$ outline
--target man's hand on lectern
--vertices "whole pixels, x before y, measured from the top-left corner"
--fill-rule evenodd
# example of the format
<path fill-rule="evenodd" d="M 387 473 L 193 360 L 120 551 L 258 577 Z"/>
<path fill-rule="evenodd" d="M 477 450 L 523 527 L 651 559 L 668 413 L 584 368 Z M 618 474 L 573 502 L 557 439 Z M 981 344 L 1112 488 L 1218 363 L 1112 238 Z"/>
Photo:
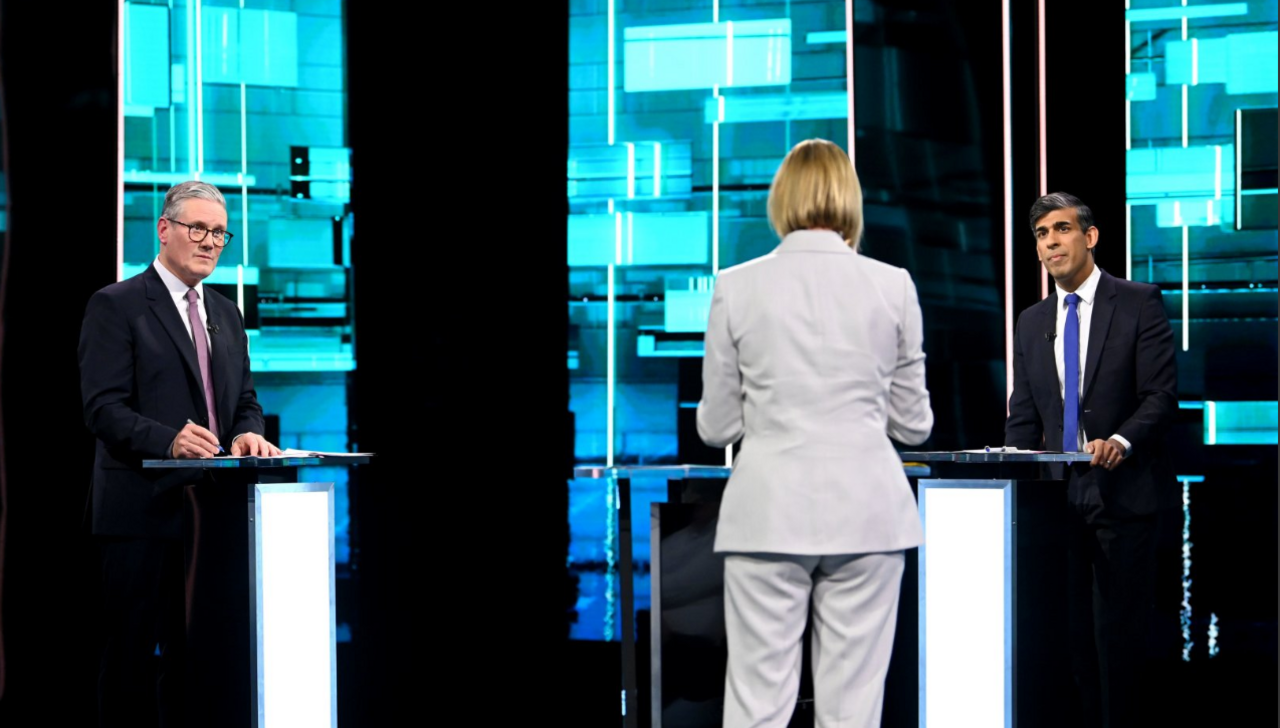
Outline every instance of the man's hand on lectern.
<path fill-rule="evenodd" d="M 175 459 L 196 458 L 206 458 L 213 457 L 219 452 L 220 448 L 217 438 L 211 431 L 199 425 L 189 422 L 178 434 L 171 447 L 171 453 Z"/>
<path fill-rule="evenodd" d="M 278 456 L 282 453 L 279 448 L 270 443 L 260 435 L 251 432 L 245 433 L 234 440 L 231 452 L 231 456 L 246 456 L 265 457 Z"/>

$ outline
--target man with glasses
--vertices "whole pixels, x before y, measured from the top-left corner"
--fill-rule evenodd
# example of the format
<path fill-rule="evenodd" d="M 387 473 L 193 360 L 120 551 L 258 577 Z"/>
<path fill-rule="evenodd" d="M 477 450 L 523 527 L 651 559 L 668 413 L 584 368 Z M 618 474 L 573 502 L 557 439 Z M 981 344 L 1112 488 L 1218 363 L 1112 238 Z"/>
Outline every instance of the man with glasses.
<path fill-rule="evenodd" d="M 264 420 L 251 375 L 244 321 L 235 303 L 204 285 L 228 242 L 226 202 L 219 190 L 206 183 L 188 180 L 168 190 L 157 226 L 161 252 L 142 274 L 99 290 L 88 303 L 80 336 L 79 357 L 84 419 L 97 439 L 91 491 L 86 517 L 100 549 L 103 599 L 99 609 L 103 641 L 98 686 L 100 726 L 153 726 L 157 705 L 161 726 L 183 723 L 183 666 L 189 598 L 183 544 L 183 501 L 189 487 L 207 477 L 202 469 L 142 469 L 143 459 L 206 458 L 226 453 L 235 456 L 272 456 L 281 452 L 264 438 Z M 162 654 L 158 674 L 151 665 L 157 646 Z"/>

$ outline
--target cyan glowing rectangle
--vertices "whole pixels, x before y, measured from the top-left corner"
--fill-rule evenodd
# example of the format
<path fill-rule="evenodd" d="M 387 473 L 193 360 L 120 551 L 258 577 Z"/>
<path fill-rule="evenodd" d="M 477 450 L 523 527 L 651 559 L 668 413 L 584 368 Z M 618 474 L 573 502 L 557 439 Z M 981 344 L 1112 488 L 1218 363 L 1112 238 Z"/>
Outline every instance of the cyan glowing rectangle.
<path fill-rule="evenodd" d="M 1280 35 L 1277 31 L 1255 33 L 1235 34 L 1229 36 L 1228 57 L 1229 74 L 1227 80 L 1226 89 L 1228 94 L 1263 93 L 1278 93 L 1278 78 L 1277 57 Z"/>
<path fill-rule="evenodd" d="M 623 213 L 622 236 L 624 262 L 629 265 L 703 265 L 709 263 L 710 249 L 710 215 L 704 211 L 677 213 Z"/>
<path fill-rule="evenodd" d="M 705 211 L 681 213 L 640 213 L 618 212 L 614 214 L 572 215 L 568 216 L 568 258 L 570 266 L 635 265 L 705 265 L 709 259 L 709 217 Z"/>
<path fill-rule="evenodd" d="M 835 119 L 848 118 L 848 95 L 845 91 L 792 94 L 778 94 L 739 96 L 728 96 L 706 99 L 704 107 L 704 121 L 709 124 L 714 122 L 735 123 L 786 120 Z"/>
<path fill-rule="evenodd" d="M 705 333 L 712 296 L 712 290 L 669 290 L 665 292 L 664 309 L 664 328 L 666 332 Z"/>
<path fill-rule="evenodd" d="M 1126 77 L 1126 98 L 1131 101 L 1147 101 L 1156 99 L 1157 89 L 1157 83 L 1155 74 L 1150 72 L 1129 73 Z"/>
<path fill-rule="evenodd" d="M 1184 198 L 1177 200 L 1165 200 L 1156 203 L 1156 225 L 1162 228 L 1189 226 L 1193 227 L 1220 226 L 1234 223 L 1234 196 L 1218 199 L 1208 198 Z"/>
<path fill-rule="evenodd" d="M 829 31 L 811 32 L 806 35 L 806 42 L 809 44 L 844 44 L 847 40 L 847 33 L 844 29 L 837 31 Z"/>
<path fill-rule="evenodd" d="M 298 86 L 297 14 L 290 12 L 204 6 L 202 14 L 202 82 L 208 84 L 244 84 L 260 86 L 294 87 Z"/>
<path fill-rule="evenodd" d="M 624 89 L 628 92 L 658 91 L 784 85 L 791 83 L 791 20 L 779 19 L 732 22 L 629 27 L 624 30 Z"/>
<path fill-rule="evenodd" d="M 1201 18 L 1224 17 L 1244 15 L 1248 12 L 1247 3 L 1230 3 L 1226 4 L 1136 9 L 1126 10 L 1125 17 L 1132 22 L 1174 20 L 1180 20 L 1184 18 Z"/>
<path fill-rule="evenodd" d="M 126 16 L 122 41 L 125 47 L 123 102 L 126 108 L 133 107 L 134 112 L 127 115 L 143 115 L 142 108 L 164 108 L 170 106 L 169 47 L 168 7 L 162 6 L 125 3 Z"/>
<path fill-rule="evenodd" d="M 642 334 L 637 337 L 637 356 L 642 357 L 701 357 L 705 355 L 705 345 L 703 341 L 670 340 L 658 342 L 654 336 Z"/>
<path fill-rule="evenodd" d="M 1166 43 L 1166 85 L 1196 85 L 1214 83 L 1227 83 L 1229 74 L 1228 59 L 1228 48 L 1231 36 L 1220 38 L 1196 39 L 1183 41 L 1173 40 Z"/>
<path fill-rule="evenodd" d="M 1141 148 L 1128 150 L 1126 161 L 1126 184 L 1128 203 L 1133 204 L 1154 204 L 1161 201 L 1189 198 L 1218 198 L 1234 196 L 1235 176 L 1235 153 L 1233 143 L 1215 146 Z"/>
<path fill-rule="evenodd" d="M 599 215 L 568 215 L 568 263 L 571 267 L 590 266 L 603 266 L 618 263 L 618 222 L 614 214 L 601 214 Z"/>
<path fill-rule="evenodd" d="M 1205 403 L 1204 424 L 1204 443 L 1211 445 L 1278 445 L 1277 430 L 1277 401 L 1211 401 Z"/>
<path fill-rule="evenodd" d="M 1277 31 L 1234 34 L 1222 38 L 1194 39 L 1183 41 L 1171 41 L 1166 44 L 1166 85 L 1189 84 L 1225 83 L 1227 94 L 1260 93 L 1277 93 Z"/>
<path fill-rule="evenodd" d="M 249 85 L 294 87 L 298 85 L 297 15 L 293 12 L 245 9 L 241 11 L 240 31 L 243 47 L 241 59 L 243 82 Z"/>

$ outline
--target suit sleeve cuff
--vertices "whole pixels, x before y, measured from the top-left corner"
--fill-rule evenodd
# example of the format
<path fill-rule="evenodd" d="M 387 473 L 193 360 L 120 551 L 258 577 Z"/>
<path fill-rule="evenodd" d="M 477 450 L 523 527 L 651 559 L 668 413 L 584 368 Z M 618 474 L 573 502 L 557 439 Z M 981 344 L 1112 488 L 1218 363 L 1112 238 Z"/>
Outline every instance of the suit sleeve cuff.
<path fill-rule="evenodd" d="M 1120 443 L 1125 449 L 1125 453 L 1124 455 L 1126 458 L 1132 455 L 1132 445 L 1128 440 L 1118 434 L 1115 434 L 1110 438 Z"/>

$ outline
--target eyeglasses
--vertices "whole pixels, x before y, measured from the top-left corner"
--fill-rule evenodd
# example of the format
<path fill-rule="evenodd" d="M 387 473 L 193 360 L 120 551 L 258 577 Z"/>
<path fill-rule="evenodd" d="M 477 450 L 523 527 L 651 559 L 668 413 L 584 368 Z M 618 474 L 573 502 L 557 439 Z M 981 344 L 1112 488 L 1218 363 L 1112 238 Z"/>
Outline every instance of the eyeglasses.
<path fill-rule="evenodd" d="M 169 218 L 163 218 L 171 222 L 188 228 L 188 235 L 191 241 L 196 242 L 203 242 L 208 235 L 212 232 L 214 245 L 219 248 L 225 247 L 226 245 L 235 235 L 225 230 L 210 230 L 198 225 L 192 225 Z"/>

